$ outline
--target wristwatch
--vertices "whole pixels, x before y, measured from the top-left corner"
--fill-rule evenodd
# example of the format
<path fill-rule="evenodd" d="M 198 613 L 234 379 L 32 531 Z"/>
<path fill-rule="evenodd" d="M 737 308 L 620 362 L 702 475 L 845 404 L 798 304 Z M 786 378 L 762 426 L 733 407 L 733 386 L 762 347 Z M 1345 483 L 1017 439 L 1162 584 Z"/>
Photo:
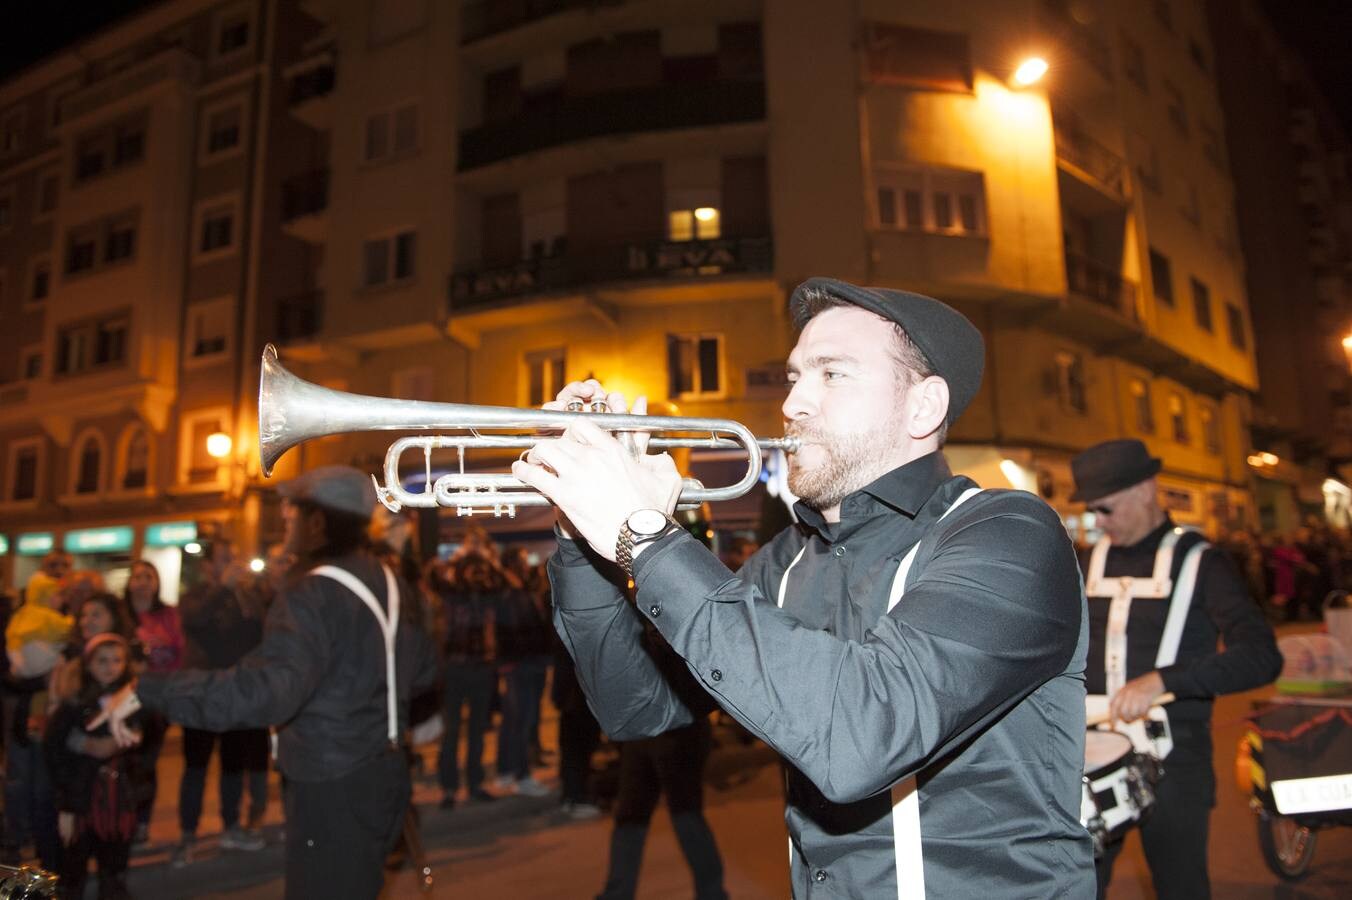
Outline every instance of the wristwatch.
<path fill-rule="evenodd" d="M 621 527 L 616 541 L 616 560 L 629 579 L 633 577 L 633 561 L 634 549 L 639 545 L 655 541 L 677 529 L 682 527 L 674 518 L 660 510 L 648 508 L 638 510 L 630 514 Z"/>

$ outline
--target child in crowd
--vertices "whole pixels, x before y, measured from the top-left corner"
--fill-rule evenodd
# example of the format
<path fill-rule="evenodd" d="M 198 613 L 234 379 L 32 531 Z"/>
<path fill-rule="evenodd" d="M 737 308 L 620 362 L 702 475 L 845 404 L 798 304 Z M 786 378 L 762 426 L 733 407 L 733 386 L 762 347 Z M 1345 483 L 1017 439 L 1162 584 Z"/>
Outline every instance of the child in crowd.
<path fill-rule="evenodd" d="M 150 783 L 146 754 L 139 744 L 120 750 L 105 725 L 89 733 L 84 725 L 100 711 L 101 698 L 114 693 L 129 681 L 130 647 L 125 637 L 114 632 L 104 632 L 88 640 L 83 651 L 82 687 L 75 699 L 60 706 L 52 715 L 44 743 L 59 811 L 58 828 L 64 848 L 60 872 L 62 897 L 82 899 L 91 855 L 98 863 L 100 900 L 128 898 L 126 875 L 133 836 L 136 830 L 138 801 Z M 139 739 L 140 723 L 133 718 L 133 727 Z"/>

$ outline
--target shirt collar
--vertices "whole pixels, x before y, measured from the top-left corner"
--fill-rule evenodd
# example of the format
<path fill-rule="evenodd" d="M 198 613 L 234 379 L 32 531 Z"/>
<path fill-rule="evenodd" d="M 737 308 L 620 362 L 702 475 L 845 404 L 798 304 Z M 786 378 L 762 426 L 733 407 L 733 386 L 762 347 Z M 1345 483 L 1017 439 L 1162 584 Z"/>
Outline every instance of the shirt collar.
<path fill-rule="evenodd" d="M 941 485 L 953 476 L 942 451 L 936 450 L 891 470 L 871 483 L 845 497 L 841 505 L 842 521 L 865 510 L 875 500 L 910 517 L 914 518 Z M 827 524 L 820 511 L 799 500 L 795 505 L 795 511 L 800 522 L 820 533 L 828 530 Z"/>

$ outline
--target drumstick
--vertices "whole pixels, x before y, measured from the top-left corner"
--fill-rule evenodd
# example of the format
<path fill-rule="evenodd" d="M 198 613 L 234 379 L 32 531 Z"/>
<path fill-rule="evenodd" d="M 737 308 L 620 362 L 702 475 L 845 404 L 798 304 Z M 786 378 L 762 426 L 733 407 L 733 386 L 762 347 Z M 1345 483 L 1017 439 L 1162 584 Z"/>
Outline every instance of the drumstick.
<path fill-rule="evenodd" d="M 1086 717 L 1086 728 L 1091 728 L 1109 722 L 1112 718 L 1111 714 L 1106 712 L 1101 714 Z M 1172 692 L 1165 692 L 1157 697 L 1151 705 L 1165 705 L 1173 702 L 1176 698 Z"/>

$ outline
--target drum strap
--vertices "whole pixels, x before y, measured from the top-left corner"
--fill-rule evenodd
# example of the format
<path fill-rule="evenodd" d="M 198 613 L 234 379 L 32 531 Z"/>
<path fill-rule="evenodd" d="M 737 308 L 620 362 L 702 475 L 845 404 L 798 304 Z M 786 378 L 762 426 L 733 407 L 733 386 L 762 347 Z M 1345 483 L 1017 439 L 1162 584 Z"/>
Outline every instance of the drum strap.
<path fill-rule="evenodd" d="M 400 597 L 395 577 L 388 567 L 381 567 L 385 577 L 389 607 L 388 614 L 383 610 L 370 589 L 353 574 L 337 566 L 327 565 L 314 568 L 311 573 L 329 578 L 341 584 L 361 599 L 375 617 L 380 627 L 384 640 L 386 664 L 388 728 L 387 735 L 392 746 L 399 743 L 397 684 L 395 660 L 395 639 L 398 626 Z"/>

